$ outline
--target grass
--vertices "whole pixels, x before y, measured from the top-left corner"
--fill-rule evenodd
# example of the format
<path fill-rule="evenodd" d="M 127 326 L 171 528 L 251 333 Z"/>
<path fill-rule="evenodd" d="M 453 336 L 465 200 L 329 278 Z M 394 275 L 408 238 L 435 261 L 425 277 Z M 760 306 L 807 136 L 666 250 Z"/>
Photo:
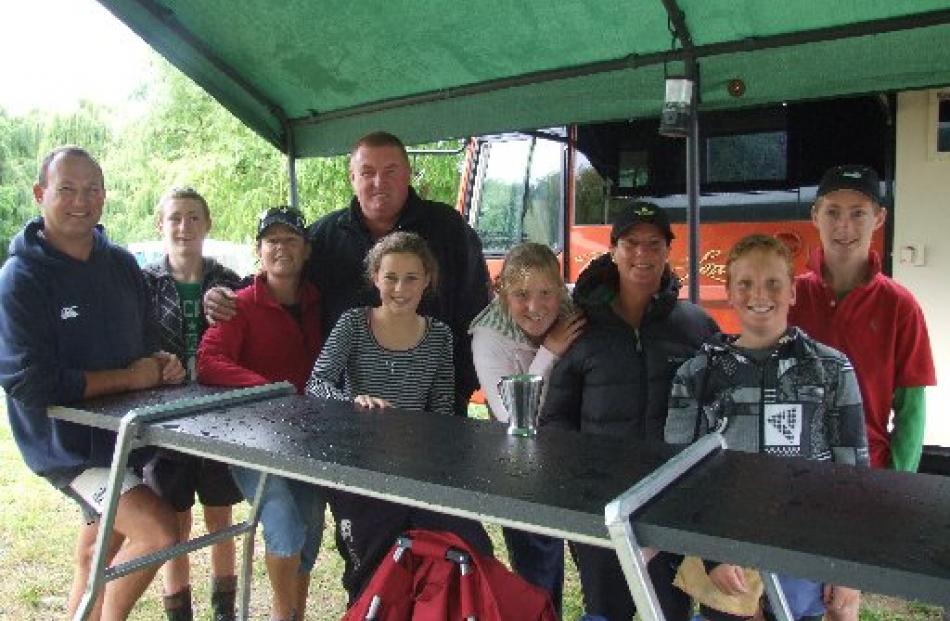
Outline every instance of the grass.
<path fill-rule="evenodd" d="M 66 593 L 71 582 L 74 537 L 81 518 L 76 505 L 28 470 L 21 459 L 6 423 L 0 423 L 0 620 L 44 621 L 65 616 Z M 340 586 L 342 563 L 335 547 L 332 518 L 329 513 L 319 560 L 313 574 L 307 618 L 311 621 L 339 619 L 344 612 L 345 594 Z M 942 621 L 941 608 L 880 596 L 866 596 L 862 606 L 861 621 Z M 210 568 L 207 550 L 192 553 L 192 574 L 196 619 L 203 621 L 211 620 L 208 609 Z M 262 557 L 263 543 L 258 532 L 253 580 L 250 619 L 267 619 L 269 590 Z M 157 578 L 140 601 L 132 616 L 134 620 L 159 621 L 163 619 L 160 584 Z M 568 557 L 565 590 L 564 619 L 577 619 L 582 611 L 580 590 L 576 572 Z M 507 563 L 507 556 L 499 527 L 488 527 L 500 558 Z M 248 505 L 241 504 L 235 510 L 235 519 L 244 519 Z M 197 519 L 193 536 L 204 533 L 203 527 Z M 0 417 L 7 420 L 0 402 Z M 483 410 L 474 415 L 484 416 Z"/>

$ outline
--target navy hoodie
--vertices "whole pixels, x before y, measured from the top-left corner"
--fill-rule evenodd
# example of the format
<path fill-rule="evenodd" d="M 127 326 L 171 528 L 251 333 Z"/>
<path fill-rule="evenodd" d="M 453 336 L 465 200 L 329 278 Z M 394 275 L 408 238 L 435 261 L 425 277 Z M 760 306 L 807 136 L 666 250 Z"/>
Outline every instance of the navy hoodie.
<path fill-rule="evenodd" d="M 133 256 L 107 239 L 100 226 L 95 229 L 93 250 L 87 261 L 79 261 L 55 249 L 42 238 L 43 219 L 39 217 L 29 222 L 10 244 L 10 256 L 0 272 L 0 383 L 6 392 L 7 407 L 12 433 L 29 468 L 62 488 L 85 468 L 110 465 L 116 434 L 47 417 L 47 406 L 80 401 L 85 390 L 84 372 L 124 368 L 133 361 L 157 350 L 157 335 L 150 326 L 144 280 Z"/>

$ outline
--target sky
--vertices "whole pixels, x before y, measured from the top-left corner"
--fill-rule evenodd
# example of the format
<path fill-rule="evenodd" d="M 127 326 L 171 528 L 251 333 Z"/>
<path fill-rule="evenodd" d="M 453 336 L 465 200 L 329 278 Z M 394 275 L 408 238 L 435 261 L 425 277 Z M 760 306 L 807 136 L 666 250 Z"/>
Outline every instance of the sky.
<path fill-rule="evenodd" d="M 0 0 L 0 106 L 11 115 L 21 115 L 34 108 L 52 112 L 67 112 L 76 108 L 81 98 L 112 106 L 121 106 L 127 102 L 130 94 L 142 83 L 151 56 L 150 47 L 94 0 Z"/>

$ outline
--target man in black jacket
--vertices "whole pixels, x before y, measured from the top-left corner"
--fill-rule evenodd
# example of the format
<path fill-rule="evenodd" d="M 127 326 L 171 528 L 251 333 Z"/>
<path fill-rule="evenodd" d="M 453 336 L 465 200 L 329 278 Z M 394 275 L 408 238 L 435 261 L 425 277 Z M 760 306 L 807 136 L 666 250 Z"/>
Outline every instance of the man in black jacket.
<path fill-rule="evenodd" d="M 310 277 L 321 292 L 324 334 L 328 335 L 341 313 L 353 307 L 379 305 L 378 293 L 365 274 L 364 258 L 377 239 L 397 230 L 417 233 L 427 242 L 438 260 L 440 275 L 438 288 L 423 298 L 418 313 L 432 316 L 446 323 L 453 332 L 456 387 L 456 414 L 465 416 L 469 398 L 478 385 L 473 365 L 468 324 L 490 301 L 488 273 L 478 237 L 460 214 L 448 205 L 420 198 L 410 184 L 410 165 L 406 149 L 398 138 L 385 132 L 375 132 L 362 137 L 351 152 L 350 180 L 355 194 L 348 207 L 329 214 L 312 225 L 310 233 L 313 249 L 309 266 Z"/>

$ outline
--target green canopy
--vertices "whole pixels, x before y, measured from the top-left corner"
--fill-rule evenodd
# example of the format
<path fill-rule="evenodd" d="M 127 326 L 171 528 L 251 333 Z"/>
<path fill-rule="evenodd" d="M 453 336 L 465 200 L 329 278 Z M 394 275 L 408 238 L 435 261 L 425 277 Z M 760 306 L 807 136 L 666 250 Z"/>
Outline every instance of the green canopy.
<path fill-rule="evenodd" d="M 383 128 L 414 144 L 435 139 L 550 126 L 571 122 L 631 118 L 657 114 L 662 103 L 664 74 L 681 72 L 686 52 L 699 60 L 701 110 L 950 84 L 950 0 L 482 0 L 475 2 L 420 0 L 362 1 L 340 0 L 98 0 L 256 132 L 283 151 L 304 157 L 345 152 L 361 134 Z M 737 98 L 726 87 L 736 78 L 745 82 L 745 93 Z M 678 22 L 684 35 L 673 44 L 672 29 Z"/>

